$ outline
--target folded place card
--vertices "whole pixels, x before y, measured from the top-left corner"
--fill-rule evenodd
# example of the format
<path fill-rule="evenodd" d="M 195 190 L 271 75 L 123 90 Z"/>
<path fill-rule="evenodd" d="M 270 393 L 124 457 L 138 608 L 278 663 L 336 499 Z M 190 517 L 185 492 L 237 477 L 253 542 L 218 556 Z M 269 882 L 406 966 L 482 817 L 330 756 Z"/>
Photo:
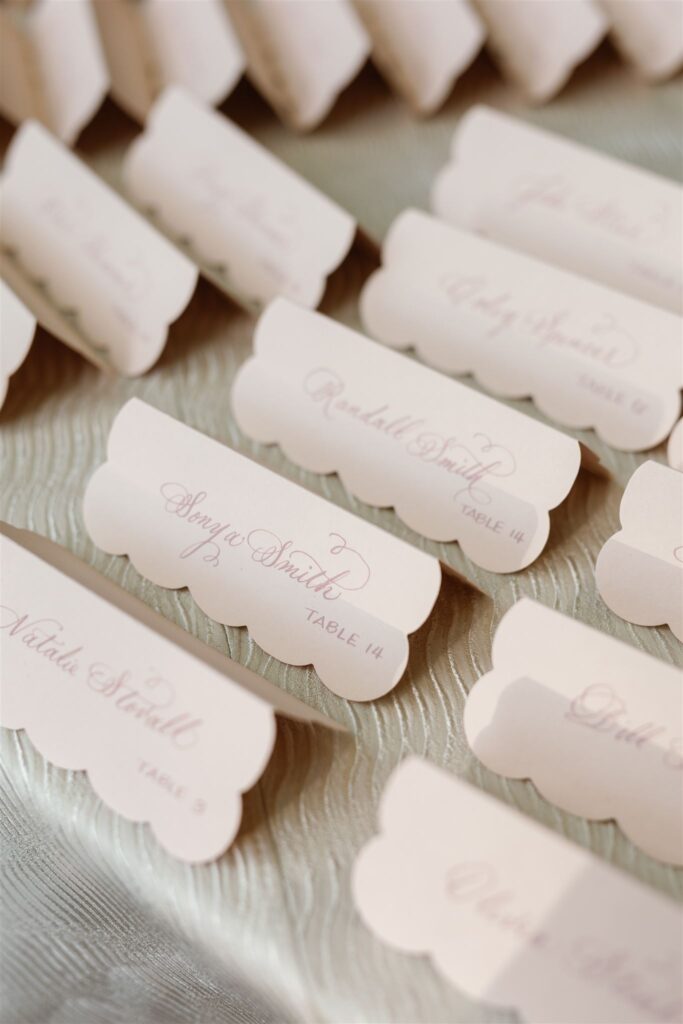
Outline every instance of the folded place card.
<path fill-rule="evenodd" d="M 436 968 L 469 997 L 516 1011 L 525 1021 L 546 1024 L 570 1021 L 574 1024 L 673 1024 L 681 1019 L 683 982 L 683 932 L 679 908 L 656 892 L 491 797 L 420 759 L 410 757 L 400 765 L 388 782 L 380 807 L 380 833 L 362 849 L 351 876 L 354 901 L 364 921 L 382 940 L 403 952 L 430 956 Z"/>
<path fill-rule="evenodd" d="M 38 124 L 29 121 L 16 134 L 8 151 L 2 183 L 2 220 L 0 240 L 0 272 L 46 329 L 96 364 L 132 377 L 145 371 L 158 359 L 165 342 L 169 324 L 181 314 L 195 289 L 197 274 L 195 267 L 139 215 Z"/>
<path fill-rule="evenodd" d="M 127 187 L 138 205 L 147 210 L 170 237 L 182 243 L 207 277 L 248 309 L 257 311 L 280 293 L 304 305 L 316 307 L 322 296 L 328 275 L 341 263 L 352 245 L 356 229 L 353 218 L 224 117 L 204 107 L 180 89 L 167 89 L 150 113 L 145 134 L 131 146 L 124 171 Z"/>
<path fill-rule="evenodd" d="M 619 616 L 632 623 L 649 626 L 669 625 L 675 636 L 683 642 L 683 473 L 656 462 L 648 460 L 634 472 L 625 490 L 620 507 L 621 530 L 610 538 L 600 551 L 596 564 L 596 583 L 603 600 Z"/>
<path fill-rule="evenodd" d="M 109 553 L 128 554 L 138 571 L 159 585 L 171 588 L 188 587 L 201 608 L 213 619 L 231 626 L 247 626 L 253 639 L 269 654 L 292 665 L 313 665 L 324 683 L 338 695 L 355 700 L 370 700 L 389 691 L 400 679 L 408 659 L 408 636 L 427 619 L 440 589 L 441 571 L 437 560 L 134 398 L 124 406 L 113 425 L 108 444 L 108 462 L 97 471 L 87 487 L 84 506 L 85 524 L 94 542 Z"/>
<path fill-rule="evenodd" d="M 482 677 L 469 694 L 464 713 L 465 732 L 473 752 L 491 770 L 509 777 L 530 779 L 548 800 L 565 810 L 595 820 L 615 819 L 628 837 L 648 854 L 665 862 L 683 865 L 683 692 L 679 670 L 610 637 L 525 598 L 508 610 L 498 627 L 492 649 L 493 670 Z"/>
<path fill-rule="evenodd" d="M 543 3 L 532 0 L 476 0 L 476 6 L 485 23 L 488 35 L 487 43 L 500 63 L 503 71 L 528 94 L 531 99 L 542 102 L 551 99 L 565 84 L 576 67 L 590 55 L 606 34 L 608 23 L 603 11 L 591 0 L 554 0 Z"/>
<path fill-rule="evenodd" d="M 422 114 L 432 113 L 446 100 L 456 80 L 469 66 L 483 45 L 485 34 L 482 24 L 473 7 L 465 0 L 394 0 L 390 4 L 382 0 L 354 0 L 355 8 L 371 38 L 373 59 L 393 88 L 405 97 L 415 111 Z"/>
<path fill-rule="evenodd" d="M 370 41 L 348 0 L 276 0 L 248 0 L 227 0 L 229 12 L 246 56 L 248 76 L 284 121 L 296 130 L 305 131 L 314 128 L 325 118 L 339 94 L 359 72 L 370 52 Z"/>
<path fill-rule="evenodd" d="M 38 3 L 0 3 L 0 113 L 16 125 L 29 118 L 41 121 L 58 137 L 70 145 L 101 106 L 109 85 L 108 74 L 89 0 L 42 0 Z"/>
<path fill-rule="evenodd" d="M 644 76 L 650 79 L 659 80 L 675 74 L 683 64 L 683 6 L 679 0 L 600 0 L 611 22 L 611 36 L 624 57 L 633 63 Z"/>
<path fill-rule="evenodd" d="M 96 792 L 108 806 L 132 821 L 148 822 L 160 843 L 174 856 L 193 863 L 219 857 L 237 833 L 241 816 L 241 794 L 255 784 L 268 762 L 275 739 L 275 713 L 335 727 L 333 723 L 251 672 L 185 634 L 63 549 L 36 536 L 1 525 L 0 554 L 3 570 L 0 603 L 1 704 L 0 725 L 25 731 L 44 758 L 62 768 L 86 771 Z"/>
<path fill-rule="evenodd" d="M 683 190 L 679 184 L 609 157 L 485 107 L 475 105 L 462 119 L 453 140 L 452 161 L 437 178 L 431 200 L 439 217 L 544 260 L 680 314 L 683 310 L 683 269 L 680 258 L 683 242 Z"/>
<path fill-rule="evenodd" d="M 581 454 L 578 442 L 481 394 L 387 349 L 338 323 L 279 298 L 264 312 L 255 331 L 254 356 L 241 367 L 232 389 L 233 410 L 240 429 L 262 443 L 278 443 L 291 460 L 317 473 L 337 472 L 353 495 L 374 506 L 394 507 L 398 515 L 415 531 L 437 541 L 458 541 L 469 558 L 483 568 L 497 572 L 516 571 L 528 565 L 543 551 L 549 532 L 549 511 L 566 497 L 580 468 Z"/>
<path fill-rule="evenodd" d="M 683 472 L 683 419 L 680 419 L 674 428 L 670 436 L 667 447 L 667 458 L 670 466 L 677 470 Z"/>
<path fill-rule="evenodd" d="M 143 122 L 157 95 L 169 84 L 178 83 L 208 104 L 218 104 L 231 92 L 245 70 L 244 58 L 222 0 L 93 0 L 112 80 L 111 91 L 118 104 L 136 120 Z"/>
<path fill-rule="evenodd" d="M 33 315 L 4 282 L 0 279 L 0 408 L 2 408 L 7 391 L 10 377 L 23 362 L 30 348 L 36 330 L 36 321 Z"/>
<path fill-rule="evenodd" d="M 573 428 L 593 427 L 608 444 L 623 450 L 639 450 L 655 446 L 667 437 L 680 412 L 683 381 L 683 323 L 680 317 L 458 229 L 411 209 L 397 217 L 383 246 L 383 267 L 369 279 L 360 298 L 363 324 L 371 335 L 398 349 L 413 347 L 429 363 L 442 370 L 461 374 L 472 373 L 487 389 L 507 398 L 531 397 L 547 416 Z"/>

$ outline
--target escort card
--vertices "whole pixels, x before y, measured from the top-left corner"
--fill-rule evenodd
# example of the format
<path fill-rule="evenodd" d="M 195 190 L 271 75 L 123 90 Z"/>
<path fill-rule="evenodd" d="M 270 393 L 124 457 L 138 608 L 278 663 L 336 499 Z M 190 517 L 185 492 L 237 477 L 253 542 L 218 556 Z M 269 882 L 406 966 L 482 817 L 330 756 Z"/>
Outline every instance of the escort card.
<path fill-rule="evenodd" d="M 133 377 L 145 371 L 157 360 L 165 343 L 169 324 L 182 313 L 196 286 L 197 272 L 190 262 L 106 185 L 35 122 L 28 122 L 15 134 L 7 156 L 2 184 L 2 233 L 0 243 L 0 269 L 4 278 L 36 317 L 54 335 L 99 366 Z"/>
<path fill-rule="evenodd" d="M 467 739 L 476 756 L 491 770 L 507 777 L 529 779 L 547 799 L 571 813 L 598 820 L 614 819 L 634 843 L 656 859 L 683 865 L 683 694 L 679 670 L 528 599 L 521 599 L 505 614 L 497 630 L 492 649 L 493 670 L 480 678 L 468 696 L 463 720 Z"/>
<path fill-rule="evenodd" d="M 361 315 L 367 332 L 396 349 L 415 348 L 429 364 L 448 372 L 473 375 L 493 393 L 508 398 L 533 397 L 537 406 L 548 416 L 571 428 L 593 427 L 605 442 L 624 451 L 651 448 L 666 438 L 680 413 L 683 382 L 683 322 L 680 317 L 459 230 L 413 209 L 401 214 L 391 228 L 383 246 L 383 267 L 368 280 L 361 296 Z"/>
<path fill-rule="evenodd" d="M 683 311 L 683 271 L 679 255 L 683 247 L 683 189 L 674 182 L 609 157 L 485 107 L 475 105 L 460 122 L 453 141 L 452 161 L 438 176 L 432 196 L 433 207 L 441 218 L 532 255 L 679 314 Z"/>
<path fill-rule="evenodd" d="M 551 3 L 539 3 L 533 0 L 476 0 L 478 10 L 485 23 L 488 35 L 487 43 L 507 76 L 521 87 L 531 99 L 542 102 L 549 100 L 565 85 L 577 65 L 586 59 L 603 39 L 608 26 L 604 13 L 592 0 L 555 0 Z"/>
<path fill-rule="evenodd" d="M 365 923 L 382 940 L 402 952 L 429 956 L 437 970 L 470 998 L 511 1010 L 530 1023 L 569 1022 L 576 1024 L 673 1024 L 681 1019 L 683 982 L 683 935 L 679 908 L 656 892 L 491 797 L 422 760 L 410 757 L 398 767 L 388 782 L 380 807 L 380 834 L 366 845 L 355 864 L 352 880 L 353 899 Z"/>
<path fill-rule="evenodd" d="M 667 458 L 670 466 L 675 469 L 683 472 L 683 419 L 680 419 L 674 428 L 670 436 L 667 447 Z"/>
<path fill-rule="evenodd" d="M 469 66 L 483 45 L 485 32 L 474 8 L 465 0 L 422 0 L 418 4 L 411 0 L 394 0 L 390 5 L 383 0 L 355 0 L 355 8 L 371 38 L 373 59 L 393 88 L 404 97 L 418 114 L 429 114 L 437 110 L 447 98 L 456 80 Z"/>
<path fill-rule="evenodd" d="M 317 473 L 337 472 L 351 493 L 373 506 L 392 506 L 410 528 L 436 541 L 458 541 L 471 561 L 493 572 L 511 572 L 527 567 L 541 552 L 549 535 L 549 511 L 566 497 L 578 472 L 581 458 L 579 442 L 373 342 L 339 323 L 280 299 L 269 306 L 257 325 L 253 357 L 240 368 L 232 392 L 233 411 L 241 430 L 262 443 L 278 443 L 291 460 Z"/>
<path fill-rule="evenodd" d="M 149 823 L 158 841 L 174 856 L 189 862 L 213 860 L 225 850 L 239 829 L 243 794 L 264 771 L 275 741 L 275 713 L 335 727 L 333 723 L 243 667 L 188 637 L 184 648 L 176 642 L 184 633 L 52 542 L 0 525 L 0 554 L 3 570 L 0 604 L 0 642 L 2 694 L 0 723 L 6 728 L 23 729 L 43 756 L 58 767 L 86 771 L 93 788 L 110 808 L 132 821 Z"/>
<path fill-rule="evenodd" d="M 625 58 L 633 63 L 646 78 L 656 80 L 667 78 L 676 73 L 683 64 L 683 11 L 680 3 L 669 0 L 629 0 L 628 4 L 620 0 L 599 0 L 610 18 L 612 39 Z"/>
<path fill-rule="evenodd" d="M 70 0 L 66 3 L 55 0 L 43 0 L 39 3 L 20 5 L 0 4 L 0 113 L 16 125 L 29 118 L 41 121 L 60 139 L 71 145 L 94 115 L 105 97 L 109 83 L 107 70 L 89 0 Z"/>
<path fill-rule="evenodd" d="M 292 665 L 313 665 L 324 683 L 338 695 L 355 700 L 368 700 L 383 695 L 399 681 L 408 660 L 408 636 L 428 617 L 439 591 L 441 575 L 438 561 L 140 401 L 133 399 L 122 408 L 110 432 L 107 463 L 96 472 L 87 487 L 84 508 L 86 526 L 94 542 L 110 554 L 127 554 L 140 573 L 163 587 L 188 587 L 199 605 L 211 618 L 230 626 L 247 626 L 253 639 L 269 654 Z"/>
<path fill-rule="evenodd" d="M 596 563 L 596 583 L 603 600 L 619 616 L 632 623 L 649 626 L 668 624 L 676 637 L 683 642 L 683 473 L 653 461 L 648 461 L 641 465 L 633 474 L 625 490 L 620 507 L 621 530 L 609 539 L 601 550 Z"/>
<path fill-rule="evenodd" d="M 10 376 L 16 371 L 23 362 L 31 346 L 36 328 L 36 321 L 31 313 L 4 282 L 0 279 L 0 407 L 1 409 L 8 389 Z"/>
<path fill-rule="evenodd" d="M 232 91 L 245 70 L 244 58 L 222 0 L 193 0 L 189 2 L 170 2 L 162 0 L 93 0 L 112 80 L 112 95 L 123 109 L 136 120 L 143 122 L 156 97 L 168 84 L 177 83 L 208 104 L 218 104 Z"/>
<path fill-rule="evenodd" d="M 166 91 L 152 110 L 145 134 L 134 143 L 128 155 L 124 173 L 129 192 L 140 207 L 148 211 L 173 240 L 184 240 L 187 251 L 213 283 L 248 309 L 257 311 L 281 293 L 305 306 L 316 306 L 323 295 L 327 277 L 343 260 L 352 244 L 357 227 L 352 217 L 221 115 L 209 110 L 175 87 Z M 184 145 L 177 146 L 180 133 Z"/>
<path fill-rule="evenodd" d="M 317 126 L 327 115 L 339 94 L 357 75 L 369 55 L 370 41 L 348 0 L 327 0 L 323 3 L 294 0 L 249 0 L 227 0 L 229 12 L 246 56 L 248 76 L 285 123 L 298 131 L 307 131 Z"/>

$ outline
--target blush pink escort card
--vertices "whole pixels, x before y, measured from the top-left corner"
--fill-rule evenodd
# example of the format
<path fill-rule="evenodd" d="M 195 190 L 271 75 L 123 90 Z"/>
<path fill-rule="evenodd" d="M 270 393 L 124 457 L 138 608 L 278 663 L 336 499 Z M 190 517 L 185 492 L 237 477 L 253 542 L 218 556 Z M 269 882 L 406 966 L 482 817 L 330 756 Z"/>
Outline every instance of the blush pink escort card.
<path fill-rule="evenodd" d="M 248 76 L 286 124 L 298 131 L 307 131 L 317 126 L 327 115 L 342 89 L 346 87 L 361 69 L 370 52 L 370 41 L 348 0 L 327 0 L 323 3 L 294 0 L 249 0 L 227 0 L 229 12 L 246 57 Z"/>
<path fill-rule="evenodd" d="M 112 96 L 129 115 L 142 123 L 157 96 L 166 86 L 175 83 L 182 86 L 208 104 L 217 104 L 226 98 L 241 77 L 245 66 L 244 58 L 222 0 L 192 0 L 188 2 L 170 2 L 164 0 L 93 0 L 112 81 L 111 88 Z"/>
<path fill-rule="evenodd" d="M 651 448 L 667 437 L 680 413 L 683 382 L 683 321 L 677 316 L 455 228 L 415 210 L 407 210 L 395 220 L 383 245 L 383 267 L 368 280 L 361 295 L 361 315 L 368 334 L 397 349 L 415 348 L 425 361 L 442 370 L 459 374 L 471 373 L 494 394 L 509 398 L 532 396 L 542 412 L 566 426 L 577 428 L 593 427 L 605 442 L 624 451 Z"/>
<path fill-rule="evenodd" d="M 380 804 L 380 833 L 361 850 L 352 875 L 353 899 L 364 922 L 383 941 L 401 952 L 429 956 L 438 971 L 470 998 L 512 1011 L 531 1024 L 615 1024 L 676 1024 L 683 1010 L 683 932 L 679 907 L 646 886 L 500 802 L 421 759 L 408 758 L 393 772 Z"/>
<path fill-rule="evenodd" d="M 621 530 L 609 538 L 599 554 L 596 564 L 596 584 L 601 597 L 617 615 L 632 623 L 648 626 L 669 625 L 674 635 L 683 643 L 683 474 L 674 469 L 653 461 L 642 463 L 630 478 L 622 499 L 620 510 Z"/>
<path fill-rule="evenodd" d="M 36 328 L 36 321 L 33 315 L 4 282 L 0 278 L 0 408 L 2 408 L 7 392 L 10 378 L 23 362 L 31 346 Z"/>
<path fill-rule="evenodd" d="M 375 343 L 337 322 L 279 299 L 268 308 L 257 324 L 253 357 L 240 368 L 232 392 L 233 413 L 241 429 L 261 443 L 278 443 L 291 460 L 317 473 L 337 472 L 353 495 L 372 505 L 393 508 L 409 527 L 438 542 L 457 540 L 470 560 L 493 572 L 512 572 L 528 566 L 542 551 L 549 533 L 549 510 L 565 499 L 578 473 L 582 454 L 577 441 Z"/>
<path fill-rule="evenodd" d="M 528 599 L 521 599 L 505 614 L 498 627 L 492 649 L 493 669 L 477 682 L 467 698 L 464 716 L 465 734 L 474 753 L 490 770 L 512 778 L 530 779 L 543 796 L 568 812 L 597 820 L 615 819 L 630 840 L 654 858 L 683 866 L 683 692 L 679 670 L 599 632 Z"/>
<path fill-rule="evenodd" d="M 303 305 L 315 307 L 322 297 L 327 277 L 347 256 L 357 229 L 352 217 L 277 159 L 226 118 L 206 108 L 180 89 L 167 89 L 150 113 L 145 134 L 132 145 L 125 162 L 124 177 L 130 195 L 175 240 L 184 239 L 186 251 L 211 281 L 248 309 L 258 311 L 276 295 L 285 295 Z M 177 146 L 180 133 L 184 145 Z"/>
<path fill-rule="evenodd" d="M 422 0 L 418 4 L 411 0 L 393 0 L 392 4 L 381 0 L 355 0 L 354 6 L 372 41 L 372 58 L 392 87 L 407 100 L 411 107 L 419 114 L 433 113 L 442 105 L 451 91 L 457 78 L 468 68 L 483 45 L 485 34 L 482 24 L 473 6 L 466 0 Z"/>
<path fill-rule="evenodd" d="M 156 838 L 174 857 L 193 863 L 215 859 L 228 847 L 239 827 L 243 793 L 258 781 L 273 750 L 277 714 L 336 728 L 335 724 L 259 677 L 191 638 L 70 554 L 45 539 L 1 525 L 0 554 L 3 570 L 0 603 L 1 704 L 0 725 L 23 730 L 46 759 L 62 768 L 87 771 L 92 787 L 110 808 L 132 821 L 149 823 Z"/>
<path fill-rule="evenodd" d="M 637 298 L 680 314 L 683 310 L 683 269 L 680 257 L 683 246 L 683 189 L 675 182 L 617 160 L 483 106 L 473 106 L 462 119 L 453 139 L 451 163 L 437 176 L 432 197 L 433 208 L 442 219 L 619 290 Z"/>
<path fill-rule="evenodd" d="M 196 286 L 196 268 L 161 235 L 37 123 L 28 121 L 14 136 L 6 160 L 2 184 L 2 229 L 0 237 L 0 269 L 2 276 L 46 329 L 97 365 L 131 377 L 143 373 L 157 360 L 164 346 L 169 325 L 184 310 Z"/>
<path fill-rule="evenodd" d="M 158 585 L 171 588 L 187 587 L 208 616 L 230 626 L 247 626 L 253 639 L 269 654 L 292 665 L 313 665 L 324 683 L 339 696 L 364 701 L 384 695 L 399 681 L 408 660 L 408 636 L 428 618 L 442 582 L 439 561 L 134 398 L 119 413 L 110 432 L 107 461 L 92 477 L 85 493 L 84 516 L 88 532 L 98 546 L 111 554 L 128 554 L 138 571 Z"/>

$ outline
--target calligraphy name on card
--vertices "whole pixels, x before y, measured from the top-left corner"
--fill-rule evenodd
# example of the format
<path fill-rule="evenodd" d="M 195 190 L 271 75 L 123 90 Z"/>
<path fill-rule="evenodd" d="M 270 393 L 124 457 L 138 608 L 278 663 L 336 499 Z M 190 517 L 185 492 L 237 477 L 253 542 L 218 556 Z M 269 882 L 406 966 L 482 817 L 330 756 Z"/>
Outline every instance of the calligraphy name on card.
<path fill-rule="evenodd" d="M 678 184 L 482 106 L 474 106 L 461 121 L 453 140 L 451 163 L 437 177 L 432 198 L 433 208 L 441 218 L 537 257 L 679 314 L 683 311 L 683 270 L 679 256 L 683 247 L 683 189 Z"/>
<path fill-rule="evenodd" d="M 489 796 L 424 761 L 412 757 L 402 763 L 389 780 L 380 804 L 380 833 L 363 848 L 355 864 L 352 880 L 354 901 L 365 923 L 383 941 L 402 952 L 429 956 L 436 968 L 470 998 L 510 1009 L 529 1022 L 570 1021 L 580 1024 L 637 1024 L 680 1021 L 683 984 L 683 938 L 678 907 L 650 889 Z"/>
<path fill-rule="evenodd" d="M 183 631 L 166 622 L 158 632 L 154 623 L 164 621 L 140 602 L 97 574 L 68 552 L 36 536 L 1 525 L 0 538 L 3 581 L 0 609 L 1 704 L 0 725 L 25 730 L 34 745 L 49 761 L 62 768 L 86 771 L 96 792 L 111 809 L 136 822 L 148 822 L 158 840 L 172 855 L 189 862 L 213 860 L 225 850 L 237 832 L 241 816 L 241 794 L 255 784 L 268 762 L 275 739 L 275 713 L 306 721 L 335 725 L 253 673 L 193 640 L 189 651 L 163 634 L 181 636 Z"/>
<path fill-rule="evenodd" d="M 298 131 L 306 131 L 316 127 L 327 115 L 340 93 L 357 75 L 370 53 L 370 41 L 348 0 L 327 0 L 323 3 L 302 3 L 297 0 L 250 0 L 249 4 L 238 0 L 227 0 L 229 12 L 246 57 L 248 76 L 286 124 Z"/>
<path fill-rule="evenodd" d="M 609 538 L 599 553 L 596 565 L 596 583 L 603 600 L 620 617 L 635 624 L 653 626 L 667 624 L 678 639 L 683 641 L 683 474 L 674 469 L 653 461 L 647 461 L 636 470 L 628 482 L 620 507 L 621 530 Z"/>
<path fill-rule="evenodd" d="M 178 84 L 208 104 L 218 104 L 232 91 L 245 69 L 244 58 L 222 0 L 196 0 L 170 3 L 166 0 L 93 0 L 112 81 L 111 92 L 118 104 L 136 120 L 143 122 L 156 97 L 167 85 Z"/>
<path fill-rule="evenodd" d="M 398 216 L 383 245 L 383 267 L 367 281 L 360 300 L 363 324 L 372 336 L 399 350 L 413 346 L 428 363 L 439 369 L 460 374 L 473 373 L 482 384 L 497 395 L 513 399 L 530 396 L 546 415 L 573 428 L 593 427 L 607 443 L 625 451 L 654 447 L 666 438 L 680 412 L 683 381 L 683 322 L 680 317 L 460 230 L 412 209 Z"/>
<path fill-rule="evenodd" d="M 442 105 L 451 91 L 456 80 L 472 62 L 483 44 L 485 34 L 483 26 L 473 7 L 465 0 L 423 0 L 419 4 L 409 0 L 394 0 L 390 5 L 381 0 L 354 0 L 354 6 L 371 39 L 373 60 L 394 89 L 405 98 L 418 114 L 431 114 Z"/>
<path fill-rule="evenodd" d="M 208 278 L 248 309 L 258 311 L 277 295 L 285 295 L 303 305 L 315 307 L 322 297 L 328 275 L 342 262 L 352 244 L 357 226 L 352 217 L 221 115 L 206 108 L 180 89 L 172 88 L 165 92 L 150 113 L 145 134 L 131 146 L 124 170 L 126 185 L 135 202 L 150 213 L 173 240 L 185 240 L 186 249 Z M 178 146 L 179 132 L 185 142 Z"/>
<path fill-rule="evenodd" d="M 269 306 L 257 325 L 253 357 L 241 367 L 232 390 L 233 411 L 241 430 L 262 443 L 278 443 L 291 460 L 318 473 L 337 472 L 353 495 L 374 506 L 392 507 L 411 528 L 436 541 L 458 540 L 467 556 L 483 568 L 498 572 L 516 571 L 528 565 L 541 553 L 549 534 L 549 510 L 559 504 L 569 492 L 580 467 L 581 453 L 577 441 L 377 344 L 336 322 L 280 299 Z"/>
<path fill-rule="evenodd" d="M 35 333 L 36 319 L 21 301 L 0 278 L 0 408 L 2 408 L 7 392 L 10 378 L 23 362 L 30 348 Z"/>
<path fill-rule="evenodd" d="M 292 665 L 313 665 L 324 683 L 337 694 L 355 700 L 367 700 L 386 694 L 400 679 L 408 659 L 408 636 L 427 619 L 439 591 L 442 574 L 437 560 L 136 399 L 127 402 L 117 417 L 110 433 L 107 463 L 98 469 L 87 487 L 84 506 L 85 524 L 95 544 L 112 554 L 128 554 L 138 571 L 159 585 L 171 588 L 188 587 L 201 608 L 212 618 L 229 626 L 247 626 L 253 639 L 269 654 Z"/>
<path fill-rule="evenodd" d="M 615 819 L 629 838 L 651 856 L 667 862 L 683 864 L 683 691 L 677 669 L 526 598 L 509 609 L 498 626 L 492 649 L 493 669 L 478 681 L 468 696 L 464 716 L 465 734 L 474 753 L 491 770 L 509 777 L 530 779 L 547 799 L 569 812 L 598 820 Z"/>
<path fill-rule="evenodd" d="M 109 78 L 89 0 L 69 0 L 68 3 L 53 2 L 27 3 L 20 5 L 0 4 L 0 113 L 16 125 L 27 119 L 37 119 L 67 144 L 72 144 L 99 108 L 108 90 Z"/>
<path fill-rule="evenodd" d="M 165 342 L 169 324 L 181 314 L 195 289 L 197 273 L 193 265 L 139 215 L 37 123 L 27 121 L 16 134 L 9 149 L 2 181 L 2 229 L 0 237 L 0 268 L 2 275 L 45 328 L 97 365 L 132 377 L 145 371 L 158 359 Z"/>

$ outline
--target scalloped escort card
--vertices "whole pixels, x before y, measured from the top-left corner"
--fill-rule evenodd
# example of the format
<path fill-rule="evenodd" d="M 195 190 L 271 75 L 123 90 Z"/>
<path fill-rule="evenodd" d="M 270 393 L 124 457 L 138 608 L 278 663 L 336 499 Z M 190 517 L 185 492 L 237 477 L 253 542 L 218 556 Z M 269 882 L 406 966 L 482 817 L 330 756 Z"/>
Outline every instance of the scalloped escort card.
<path fill-rule="evenodd" d="M 474 106 L 461 121 L 453 139 L 451 163 L 436 177 L 431 205 L 440 217 L 468 230 L 476 231 L 511 247 L 680 314 L 683 310 L 683 268 L 680 257 L 683 246 L 683 188 L 678 184 L 482 106 Z"/>
<path fill-rule="evenodd" d="M 623 495 L 620 508 L 621 530 L 610 538 L 599 553 L 596 565 L 596 583 L 603 600 L 617 615 L 632 623 L 649 626 L 669 625 L 675 636 L 683 643 L 683 473 L 656 462 L 648 460 L 633 473 Z"/>
<path fill-rule="evenodd" d="M 373 342 L 337 322 L 280 299 L 271 304 L 257 324 L 253 357 L 240 367 L 232 392 L 233 412 L 241 429 L 261 443 L 278 443 L 291 460 L 317 473 L 337 472 L 353 495 L 374 506 L 392 506 L 409 527 L 438 542 L 457 540 L 471 561 L 494 572 L 513 572 L 530 564 L 543 551 L 549 532 L 549 510 L 566 498 L 578 472 L 582 455 L 577 441 Z"/>
<path fill-rule="evenodd" d="M 400 679 L 408 659 L 408 636 L 427 619 L 442 582 L 439 561 L 134 398 L 119 413 L 110 432 L 107 463 L 97 470 L 87 486 L 84 505 L 85 524 L 95 544 L 112 554 L 128 554 L 138 571 L 162 587 L 188 587 L 201 608 L 216 621 L 233 626 L 247 626 L 253 639 L 269 654 L 292 665 L 313 665 L 324 683 L 338 695 L 355 700 L 369 700 L 387 693 Z"/>
<path fill-rule="evenodd" d="M 158 841 L 174 856 L 193 863 L 216 859 L 236 836 L 241 816 L 241 795 L 262 775 L 274 745 L 276 713 L 311 722 L 336 725 L 250 671 L 211 650 L 159 616 L 69 553 L 48 541 L 1 524 L 0 551 L 3 573 L 0 591 L 1 725 L 26 731 L 35 747 L 51 762 L 64 769 L 86 770 L 95 791 L 107 805 L 130 820 L 149 823 Z"/>
<path fill-rule="evenodd" d="M 487 44 L 494 54 L 506 75 L 516 83 L 535 101 L 546 102 L 562 89 L 577 66 L 589 56 L 606 34 L 608 23 L 603 11 L 591 0 L 554 0 L 542 3 L 532 0 L 476 0 L 476 7 L 485 23 L 487 31 Z"/>
<path fill-rule="evenodd" d="M 667 446 L 667 459 L 670 466 L 675 469 L 683 472 L 683 418 L 675 426 L 669 438 Z"/>
<path fill-rule="evenodd" d="M 469 693 L 464 714 L 465 734 L 474 753 L 491 770 L 507 777 L 530 779 L 545 797 L 568 812 L 597 820 L 615 819 L 629 838 L 648 854 L 665 862 L 683 865 L 683 690 L 678 669 L 528 599 L 521 599 L 505 614 L 498 627 L 492 649 L 493 670 L 482 677 Z"/>
<path fill-rule="evenodd" d="M 222 0 L 95 0 L 95 8 L 112 80 L 111 92 L 118 104 L 136 120 L 143 122 L 156 97 L 167 85 L 178 83 L 209 105 L 221 102 L 235 87 L 245 68 L 244 58 Z"/>
<path fill-rule="evenodd" d="M 413 109 L 420 114 L 430 114 L 442 105 L 451 91 L 456 80 L 469 66 L 483 45 L 485 34 L 482 24 L 473 7 L 465 0 L 423 0 L 417 3 L 412 0 L 394 0 L 391 4 L 384 0 L 354 0 L 354 6 L 372 40 L 372 57 L 384 76 L 398 93 L 404 96 Z"/>
<path fill-rule="evenodd" d="M 307 131 L 317 126 L 327 115 L 340 93 L 357 75 L 370 53 L 370 41 L 348 0 L 276 0 L 248 0 L 227 0 L 229 12 L 246 56 L 248 76 L 285 123 L 298 131 Z"/>
<path fill-rule="evenodd" d="M 27 355 L 34 337 L 36 328 L 36 319 L 9 287 L 0 279 L 0 408 L 2 408 L 9 384 L 9 379 L 22 363 Z"/>
<path fill-rule="evenodd" d="M 322 297 L 328 275 L 342 262 L 353 242 L 356 226 L 352 217 L 221 115 L 207 109 L 181 89 L 167 89 L 150 113 L 145 134 L 132 145 L 123 170 L 127 188 L 138 205 L 148 211 L 173 240 L 184 240 L 185 248 L 211 281 L 248 309 L 258 311 L 273 298 L 283 293 L 300 304 L 315 307 Z M 184 145 L 177 146 L 180 133 Z"/>
<path fill-rule="evenodd" d="M 617 47 L 625 58 L 633 63 L 647 79 L 659 80 L 672 76 L 683 66 L 683 5 L 680 0 L 606 0 L 600 0 L 601 6 L 605 9 L 611 24 L 610 33 Z"/>
<path fill-rule="evenodd" d="M 60 139 L 71 145 L 98 110 L 108 90 L 109 78 L 89 0 L 43 0 L 37 3 L 0 3 L 0 112 L 15 125 L 31 118 L 41 121 Z"/>
<path fill-rule="evenodd" d="M 190 262 L 90 170 L 35 122 L 26 122 L 14 137 L 7 156 L 2 183 L 2 220 L 0 240 L 0 268 L 2 275 L 46 329 L 97 365 L 132 377 L 145 371 L 157 360 L 164 346 L 169 325 L 184 310 L 196 286 L 197 272 Z"/>
<path fill-rule="evenodd" d="M 403 212 L 392 225 L 383 247 L 383 268 L 371 275 L 361 295 L 361 315 L 367 332 L 396 349 L 415 347 L 424 360 L 439 369 L 460 374 L 473 373 L 482 385 L 507 399 L 533 396 L 538 407 L 548 416 L 571 428 L 593 427 L 608 444 L 625 451 L 654 447 L 667 436 L 680 413 L 683 382 L 683 324 L 681 318 L 453 227 L 417 211 Z"/>
<path fill-rule="evenodd" d="M 429 956 L 437 969 L 469 998 L 513 1010 L 531 1024 L 616 1024 L 672 1024 L 681 1020 L 683 983 L 683 932 L 679 907 L 646 886 L 495 799 L 425 761 L 409 757 L 392 773 L 380 804 L 380 833 L 362 849 L 353 869 L 352 888 L 354 901 L 366 925 L 383 941 L 402 952 Z"/>

